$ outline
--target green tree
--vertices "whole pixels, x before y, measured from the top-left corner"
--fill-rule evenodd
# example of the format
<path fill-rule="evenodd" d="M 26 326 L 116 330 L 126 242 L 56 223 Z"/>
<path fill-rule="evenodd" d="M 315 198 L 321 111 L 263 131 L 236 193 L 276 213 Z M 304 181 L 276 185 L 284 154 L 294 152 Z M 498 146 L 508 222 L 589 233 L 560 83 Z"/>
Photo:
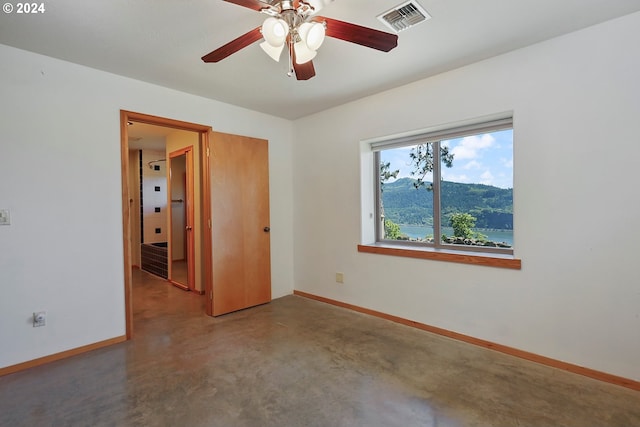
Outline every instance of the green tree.
<path fill-rule="evenodd" d="M 392 178 L 397 178 L 398 173 L 399 175 L 399 170 L 396 170 L 392 172 L 390 170 L 390 162 L 385 162 L 387 163 L 380 163 L 380 187 L 381 193 L 383 190 L 383 184 L 387 181 Z"/>
<path fill-rule="evenodd" d="M 386 239 L 397 240 L 403 237 L 403 235 L 400 230 L 400 226 L 392 221 L 388 219 L 385 219 L 384 222 L 385 233 L 385 237 Z"/>
<path fill-rule="evenodd" d="M 468 238 L 472 238 L 474 233 L 472 229 L 475 225 L 477 219 L 471 215 L 467 213 L 456 213 L 451 215 L 449 223 L 452 228 L 454 233 L 454 237 Z"/>
<path fill-rule="evenodd" d="M 487 236 L 477 232 L 473 231 L 477 219 L 473 216 L 467 213 L 455 213 L 451 215 L 449 222 L 450 225 L 453 229 L 454 237 L 459 237 L 467 239 L 486 240 Z"/>
<path fill-rule="evenodd" d="M 434 165 L 434 151 L 432 143 L 427 143 L 423 144 L 420 144 L 412 148 L 409 155 L 413 164 L 414 169 L 411 173 L 411 175 L 416 177 L 416 181 L 414 183 L 415 188 L 425 187 L 426 183 L 424 180 L 427 174 L 433 171 Z M 446 167 L 451 168 L 455 154 L 449 152 L 449 148 L 440 144 L 440 155 L 441 161 Z M 432 190 L 432 184 L 430 183 L 426 190 Z"/>

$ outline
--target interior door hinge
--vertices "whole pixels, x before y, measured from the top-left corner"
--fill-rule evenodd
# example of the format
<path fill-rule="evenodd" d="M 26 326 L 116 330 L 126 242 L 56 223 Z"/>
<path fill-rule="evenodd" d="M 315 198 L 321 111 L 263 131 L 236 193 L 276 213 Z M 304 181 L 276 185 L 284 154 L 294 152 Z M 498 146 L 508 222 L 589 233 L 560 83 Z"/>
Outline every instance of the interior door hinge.
<path fill-rule="evenodd" d="M 211 148 L 207 147 L 207 151 L 206 154 L 208 158 L 210 155 L 210 149 Z"/>
<path fill-rule="evenodd" d="M 208 219 L 208 228 L 211 229 L 211 219 Z"/>

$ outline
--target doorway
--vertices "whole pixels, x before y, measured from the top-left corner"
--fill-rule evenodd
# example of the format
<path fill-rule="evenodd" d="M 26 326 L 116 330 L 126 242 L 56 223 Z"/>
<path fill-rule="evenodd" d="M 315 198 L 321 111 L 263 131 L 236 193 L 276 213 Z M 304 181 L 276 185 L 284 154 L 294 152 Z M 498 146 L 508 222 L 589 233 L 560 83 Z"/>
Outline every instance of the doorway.
<path fill-rule="evenodd" d="M 127 111 L 121 111 L 121 141 L 124 263 L 126 335 L 129 340 L 133 335 L 132 266 L 142 264 L 139 250 L 144 244 L 146 234 L 160 247 L 164 244 L 166 263 L 166 279 L 187 289 L 210 296 L 212 287 L 211 280 L 211 212 L 208 150 L 211 127 Z M 164 153 L 160 159 L 152 157 L 142 160 L 142 153 L 136 158 L 130 151 L 131 144 L 135 146 L 135 141 L 129 138 L 130 130 L 136 126 L 148 126 L 161 128 L 174 134 L 187 133 L 195 140 L 176 150 L 176 145 L 167 144 L 162 152 L 176 153 L 176 157 L 183 156 L 184 166 L 175 164 L 175 168 L 182 168 L 190 177 L 184 176 L 184 195 L 183 200 L 185 208 L 185 227 L 191 227 L 191 237 L 182 239 L 188 244 L 191 240 L 191 256 L 186 248 L 184 261 L 191 261 L 191 273 L 188 268 L 186 283 L 182 279 L 172 280 L 172 240 L 177 237 L 169 223 L 174 204 L 170 189 L 171 185 L 168 177 L 164 177 L 165 186 L 153 184 L 151 191 L 164 192 L 165 205 L 147 205 L 147 211 L 162 214 L 158 223 L 153 223 L 158 217 L 149 217 L 148 224 L 144 225 L 144 197 L 132 197 L 141 189 L 134 179 L 138 169 L 142 172 L 161 172 L 164 167 L 167 174 L 171 167 L 171 158 Z M 211 315 L 211 304 L 205 304 L 207 314 Z M 138 198 L 143 200 L 140 207 L 135 203 Z M 138 163 L 132 164 L 135 157 Z M 175 206 L 177 213 L 179 207 Z"/>
<path fill-rule="evenodd" d="M 199 292 L 195 277 L 195 232 L 198 228 L 195 224 L 194 205 L 195 207 L 194 181 L 193 146 L 188 146 L 172 152 L 168 156 L 169 166 L 168 191 L 169 195 L 168 206 L 170 228 L 168 249 L 169 279 L 174 285 L 185 290 Z"/>
<path fill-rule="evenodd" d="M 198 139 L 192 146 L 193 181 L 199 185 L 199 191 L 195 191 L 193 196 L 186 195 L 182 200 L 192 200 L 193 222 L 184 224 L 188 232 L 190 226 L 196 249 L 193 258 L 196 272 L 194 281 L 187 279 L 189 288 L 195 281 L 196 288 L 204 290 L 206 301 L 206 315 L 215 316 L 270 302 L 271 298 L 269 179 L 269 153 L 267 140 L 244 136 L 214 132 L 210 127 L 121 110 L 122 199 L 123 213 L 123 244 L 124 248 L 126 335 L 131 340 L 133 333 L 132 279 L 132 260 L 134 253 L 132 227 L 133 200 L 130 195 L 137 185 L 130 183 L 129 177 L 132 166 L 129 154 L 129 127 L 136 124 L 152 125 L 197 133 Z M 188 150 L 166 150 L 175 154 L 177 171 L 180 156 L 185 155 L 184 170 L 188 180 Z M 169 204 L 173 204 L 172 194 L 168 191 L 167 198 Z M 171 156 L 167 156 L 162 160 L 171 162 Z M 215 208 L 215 223 L 211 214 Z M 173 269 L 170 262 L 167 269 Z M 185 182 L 185 192 L 189 185 Z M 169 233 L 168 241 L 173 239 Z M 177 180 L 175 186 L 181 186 Z"/>

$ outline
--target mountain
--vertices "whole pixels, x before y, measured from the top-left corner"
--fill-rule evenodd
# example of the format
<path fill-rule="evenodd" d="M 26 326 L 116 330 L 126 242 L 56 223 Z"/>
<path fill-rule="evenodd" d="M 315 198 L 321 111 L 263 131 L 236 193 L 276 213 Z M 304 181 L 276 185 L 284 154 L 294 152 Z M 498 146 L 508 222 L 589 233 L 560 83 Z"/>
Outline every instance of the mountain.
<path fill-rule="evenodd" d="M 513 229 L 513 190 L 480 184 L 467 184 L 443 181 L 441 185 L 441 208 L 443 215 L 443 224 L 448 224 L 449 216 L 454 213 L 469 213 L 477 219 L 476 228 L 493 229 Z M 429 183 L 424 187 L 416 189 L 414 185 L 416 180 L 409 178 L 402 178 L 392 182 L 388 182 L 383 185 L 382 197 L 385 217 L 398 224 L 419 224 L 432 225 L 433 197 L 433 192 L 428 190 Z"/>

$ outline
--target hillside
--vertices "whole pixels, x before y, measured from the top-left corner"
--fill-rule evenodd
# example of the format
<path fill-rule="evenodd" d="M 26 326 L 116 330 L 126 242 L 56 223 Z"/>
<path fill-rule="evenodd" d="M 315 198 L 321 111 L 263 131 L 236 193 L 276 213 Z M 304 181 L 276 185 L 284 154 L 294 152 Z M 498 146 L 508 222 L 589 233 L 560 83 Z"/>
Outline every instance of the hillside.
<path fill-rule="evenodd" d="M 487 185 L 477 184 L 466 184 L 443 181 L 442 186 L 441 203 L 444 216 L 443 223 L 448 224 L 449 215 L 458 212 L 467 212 L 477 218 L 476 227 L 488 229 L 513 229 L 512 200 L 513 189 L 504 189 Z M 432 224 L 433 193 L 425 188 L 415 189 L 414 184 L 415 180 L 410 178 L 402 178 L 393 182 L 384 184 L 382 195 L 385 217 L 398 224 Z"/>

